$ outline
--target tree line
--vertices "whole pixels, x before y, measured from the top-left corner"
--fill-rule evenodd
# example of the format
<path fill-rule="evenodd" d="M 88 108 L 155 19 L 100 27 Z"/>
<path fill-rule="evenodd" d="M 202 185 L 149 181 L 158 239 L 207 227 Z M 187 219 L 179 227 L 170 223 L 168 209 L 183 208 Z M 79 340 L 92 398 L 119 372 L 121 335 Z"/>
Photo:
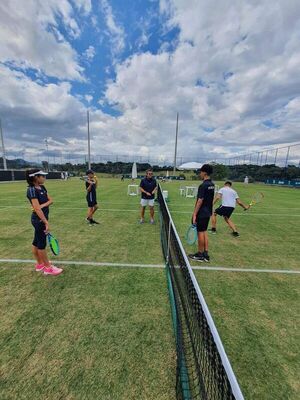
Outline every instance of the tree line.
<path fill-rule="evenodd" d="M 261 166 L 249 164 L 227 166 L 222 164 L 212 163 L 214 170 L 213 178 L 216 180 L 222 180 L 227 179 L 235 181 L 244 181 L 245 176 L 248 176 L 250 182 L 261 181 L 268 179 L 288 179 L 286 180 L 300 179 L 300 168 L 294 165 L 289 165 L 286 167 L 280 167 L 273 164 L 265 165 Z M 105 173 L 113 175 L 130 175 L 132 170 L 132 162 L 108 162 L 106 163 L 92 163 L 91 168 L 98 173 Z M 85 163 L 77 164 L 66 163 L 62 164 L 50 164 L 50 170 L 55 171 L 67 171 L 76 175 L 84 174 L 87 168 Z M 137 163 L 137 168 L 139 172 L 143 172 L 150 168 L 157 174 L 163 175 L 168 171 L 171 176 L 173 173 L 173 166 L 167 165 L 162 166 L 156 165 L 151 165 L 148 163 Z M 14 160 L 7 160 L 7 165 L 8 169 L 22 169 L 26 168 L 37 167 L 38 163 L 32 163 L 19 159 Z M 191 178 L 191 172 L 182 171 L 176 170 L 176 175 L 187 175 Z M 193 171 L 192 179 L 199 179 L 197 175 L 197 171 Z M 49 169 L 48 163 L 44 160 L 42 168 Z M 2 160 L 0 157 L 0 165 L 2 166 Z"/>

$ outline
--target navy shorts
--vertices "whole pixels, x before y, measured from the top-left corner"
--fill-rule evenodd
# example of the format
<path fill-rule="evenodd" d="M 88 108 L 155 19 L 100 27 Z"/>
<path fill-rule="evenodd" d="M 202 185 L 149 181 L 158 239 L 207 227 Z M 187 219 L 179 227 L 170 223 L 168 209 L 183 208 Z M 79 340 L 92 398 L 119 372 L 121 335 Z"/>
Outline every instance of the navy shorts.
<path fill-rule="evenodd" d="M 91 208 L 97 205 L 97 201 L 96 196 L 94 196 L 90 193 L 88 193 L 86 197 L 87 203 L 88 203 L 88 207 Z"/>
<path fill-rule="evenodd" d="M 229 218 L 232 214 L 234 210 L 234 207 L 229 207 L 220 205 L 215 211 L 214 211 L 217 215 Z"/>
<path fill-rule="evenodd" d="M 40 250 L 44 250 L 46 247 L 47 243 L 46 239 L 46 235 L 44 231 L 45 229 L 45 224 L 37 217 L 32 215 L 31 222 L 35 230 L 34 233 L 34 238 L 32 244 L 32 245 L 36 247 Z"/>
<path fill-rule="evenodd" d="M 208 225 L 209 225 L 210 217 L 205 217 L 199 218 L 198 216 L 197 221 L 197 232 L 203 232 L 207 231 Z"/>

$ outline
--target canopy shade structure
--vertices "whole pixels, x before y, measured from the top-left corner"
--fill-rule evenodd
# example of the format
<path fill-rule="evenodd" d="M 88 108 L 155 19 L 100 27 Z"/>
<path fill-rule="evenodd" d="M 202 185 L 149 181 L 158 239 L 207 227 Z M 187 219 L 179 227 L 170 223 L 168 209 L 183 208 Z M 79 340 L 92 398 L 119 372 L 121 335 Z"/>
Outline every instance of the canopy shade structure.
<path fill-rule="evenodd" d="M 132 168 L 132 179 L 136 179 L 137 177 L 137 167 L 136 162 L 134 162 Z"/>
<path fill-rule="evenodd" d="M 178 167 L 179 170 L 194 170 L 199 169 L 201 168 L 203 164 L 202 164 L 195 162 L 187 162 L 189 163 L 185 163 Z"/>

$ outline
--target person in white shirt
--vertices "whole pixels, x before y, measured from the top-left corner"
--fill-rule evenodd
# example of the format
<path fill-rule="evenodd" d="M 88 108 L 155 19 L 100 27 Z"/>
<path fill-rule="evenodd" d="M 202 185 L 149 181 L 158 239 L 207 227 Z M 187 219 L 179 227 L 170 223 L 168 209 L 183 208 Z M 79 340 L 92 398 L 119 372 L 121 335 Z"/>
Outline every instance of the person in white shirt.
<path fill-rule="evenodd" d="M 218 192 L 214 199 L 213 205 L 214 204 L 221 199 L 222 204 L 217 208 L 215 210 L 212 216 L 212 224 L 211 233 L 216 234 L 217 215 L 223 216 L 225 221 L 231 229 L 233 236 L 239 236 L 236 227 L 230 218 L 237 204 L 241 206 L 245 210 L 250 207 L 241 202 L 238 195 L 236 191 L 232 189 L 232 184 L 230 181 L 226 181 L 223 187 Z"/>

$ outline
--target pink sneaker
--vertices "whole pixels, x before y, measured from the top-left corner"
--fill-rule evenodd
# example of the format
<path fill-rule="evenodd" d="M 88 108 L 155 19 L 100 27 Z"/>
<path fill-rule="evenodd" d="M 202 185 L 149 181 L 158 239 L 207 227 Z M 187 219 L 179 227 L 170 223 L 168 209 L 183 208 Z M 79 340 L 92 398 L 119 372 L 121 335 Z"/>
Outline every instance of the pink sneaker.
<path fill-rule="evenodd" d="M 56 267 L 52 265 L 49 266 L 51 267 L 44 267 L 44 275 L 53 275 L 55 276 L 60 274 L 64 271 L 62 270 L 64 269 Z"/>
<path fill-rule="evenodd" d="M 35 266 L 35 270 L 36 272 L 40 272 L 44 270 L 44 265 L 42 264 L 36 264 Z"/>

